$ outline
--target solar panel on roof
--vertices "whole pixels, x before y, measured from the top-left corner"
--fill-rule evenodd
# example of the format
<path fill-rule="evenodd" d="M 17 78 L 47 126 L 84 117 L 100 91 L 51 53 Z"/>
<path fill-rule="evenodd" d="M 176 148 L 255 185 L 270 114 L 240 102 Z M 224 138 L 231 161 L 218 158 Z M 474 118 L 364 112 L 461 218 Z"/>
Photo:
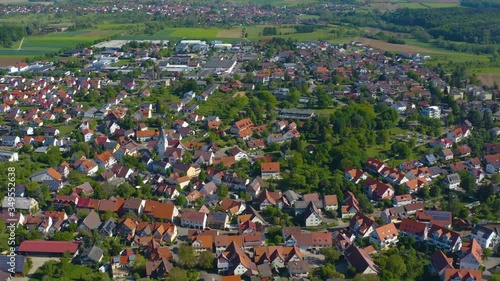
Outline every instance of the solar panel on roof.
<path fill-rule="evenodd" d="M 444 221 L 449 219 L 449 217 L 447 216 L 436 216 L 432 218 L 435 220 L 440 220 Z"/>

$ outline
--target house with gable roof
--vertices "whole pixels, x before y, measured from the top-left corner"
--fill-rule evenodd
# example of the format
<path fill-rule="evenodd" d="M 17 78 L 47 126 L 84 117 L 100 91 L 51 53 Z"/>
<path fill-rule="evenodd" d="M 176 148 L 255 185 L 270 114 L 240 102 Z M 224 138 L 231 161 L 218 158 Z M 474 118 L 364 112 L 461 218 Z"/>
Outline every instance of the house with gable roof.
<path fill-rule="evenodd" d="M 357 200 L 352 192 L 348 191 L 347 191 L 342 204 L 341 209 L 342 218 L 351 218 L 356 214 L 361 211 L 361 209 Z"/>
<path fill-rule="evenodd" d="M 362 238 L 369 237 L 371 234 L 375 229 L 376 225 L 375 221 L 373 217 L 368 217 L 365 215 L 361 213 L 357 213 L 350 221 L 349 225 L 349 229 L 351 233 L 355 234 L 358 238 Z"/>
<path fill-rule="evenodd" d="M 453 262 L 453 258 L 449 258 L 444 254 L 442 250 L 437 250 L 430 258 L 430 262 L 429 266 L 431 272 L 435 273 L 441 277 L 443 277 L 445 269 L 454 269 Z"/>
<path fill-rule="evenodd" d="M 478 270 L 483 262 L 482 255 L 483 257 L 483 250 L 477 241 L 473 238 L 470 242 L 463 242 L 460 257 L 458 263 L 461 269 L 474 270 Z"/>
<path fill-rule="evenodd" d="M 316 226 L 321 225 L 322 221 L 323 221 L 322 218 L 320 210 L 317 208 L 313 201 L 310 201 L 303 215 L 304 223 L 306 227 L 312 226 Z"/>
<path fill-rule="evenodd" d="M 394 224 L 395 223 L 390 223 L 383 226 L 380 226 L 376 228 L 375 229 L 370 235 L 369 239 L 370 243 L 374 243 L 379 246 L 378 247 L 382 249 L 386 248 L 390 246 L 395 246 L 399 240 L 398 241 L 399 232 Z"/>
<path fill-rule="evenodd" d="M 473 228 L 472 229 L 470 236 L 477 241 L 482 248 L 487 248 L 491 249 L 497 244 L 500 242 L 500 238 L 499 234 L 500 234 L 497 228 L 492 229 L 488 227 L 479 224 L 475 224 Z"/>
<path fill-rule="evenodd" d="M 353 244 L 349 245 L 343 254 L 347 261 L 349 265 L 355 268 L 357 273 L 362 274 L 380 274 L 380 269 L 374 262 L 371 258 L 364 250 Z"/>
<path fill-rule="evenodd" d="M 443 279 L 441 280 L 446 281 L 482 281 L 482 275 L 481 271 L 477 270 L 454 269 L 453 269 L 449 268 L 445 269 Z"/>
<path fill-rule="evenodd" d="M 449 251 L 455 252 L 461 249 L 462 245 L 462 240 L 459 233 L 450 230 L 435 224 L 431 224 L 429 227 L 428 236 L 428 241 L 431 245 L 435 245 L 437 248 L 442 249 Z"/>

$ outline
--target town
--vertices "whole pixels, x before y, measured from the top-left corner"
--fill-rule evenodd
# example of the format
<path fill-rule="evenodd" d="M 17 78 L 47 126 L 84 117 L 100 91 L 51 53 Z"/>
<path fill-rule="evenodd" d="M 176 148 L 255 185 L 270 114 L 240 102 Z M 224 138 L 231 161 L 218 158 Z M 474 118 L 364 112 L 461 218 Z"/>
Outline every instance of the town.
<path fill-rule="evenodd" d="M 276 38 L 257 42 L 246 40 L 233 42 L 194 40 L 171 42 L 160 40 L 113 40 L 61 53 L 59 61 L 25 61 L 6 68 L 0 80 L 1 171 L 15 171 L 15 197 L 2 193 L 1 251 L 9 250 L 7 227 L 15 217 L 15 273 L 11 275 L 8 255 L 0 256 L 0 280 L 129 280 L 358 280 L 499 280 L 499 270 L 500 163 L 498 87 L 488 87 L 475 83 L 458 71 L 451 73 L 425 66 L 428 55 L 404 52 L 387 52 L 356 42 L 343 44 L 315 41 L 301 42 Z M 15 216 L 9 214 L 10 202 L 14 202 Z M 7 187 L 7 176 L 0 179 Z"/>

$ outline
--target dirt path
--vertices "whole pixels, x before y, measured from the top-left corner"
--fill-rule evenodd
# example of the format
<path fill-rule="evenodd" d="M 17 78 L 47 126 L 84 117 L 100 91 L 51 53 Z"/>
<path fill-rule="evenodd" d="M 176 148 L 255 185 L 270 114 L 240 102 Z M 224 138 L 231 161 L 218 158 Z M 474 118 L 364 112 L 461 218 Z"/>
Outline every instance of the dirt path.
<path fill-rule="evenodd" d="M 18 51 L 19 49 L 20 51 L 23 44 L 25 37 L 23 37 L 18 47 Z"/>

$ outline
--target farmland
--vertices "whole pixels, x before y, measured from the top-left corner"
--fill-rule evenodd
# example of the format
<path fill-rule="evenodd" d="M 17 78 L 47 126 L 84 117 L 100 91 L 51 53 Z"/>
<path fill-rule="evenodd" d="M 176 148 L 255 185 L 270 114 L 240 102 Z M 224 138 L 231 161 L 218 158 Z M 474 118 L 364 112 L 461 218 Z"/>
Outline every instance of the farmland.
<path fill-rule="evenodd" d="M 254 4 L 259 5 L 268 4 L 282 6 L 294 6 L 300 4 L 308 4 L 313 3 L 318 1 L 315 0 L 228 0 L 229 2 L 241 4 Z"/>
<path fill-rule="evenodd" d="M 66 49 L 75 48 L 78 44 L 90 42 L 111 36 L 116 34 L 120 34 L 124 30 L 119 30 L 103 28 L 98 28 L 96 29 L 88 29 L 75 31 L 57 32 L 46 35 L 40 36 L 26 37 L 20 49 L 18 49 L 20 42 L 15 43 L 12 48 L 0 48 L 0 58 L 25 57 L 41 56 L 52 52 L 56 52 L 62 49 Z"/>

